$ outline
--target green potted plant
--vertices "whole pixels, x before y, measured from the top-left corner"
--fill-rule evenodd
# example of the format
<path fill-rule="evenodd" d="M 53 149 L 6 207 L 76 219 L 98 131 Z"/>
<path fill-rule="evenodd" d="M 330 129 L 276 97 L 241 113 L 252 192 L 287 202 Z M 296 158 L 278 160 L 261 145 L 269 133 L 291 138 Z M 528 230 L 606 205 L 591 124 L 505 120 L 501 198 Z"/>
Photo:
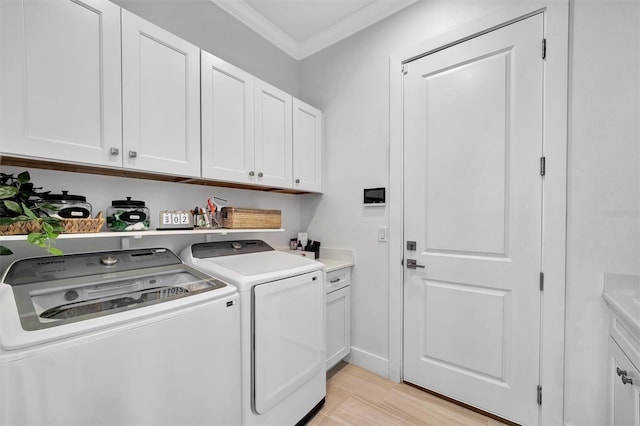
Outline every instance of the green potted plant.
<path fill-rule="evenodd" d="M 51 254 L 58 255 L 63 254 L 61 250 L 52 246 L 52 242 L 64 229 L 61 219 L 50 217 L 43 207 L 51 210 L 51 206 L 42 205 L 42 196 L 49 192 L 38 192 L 43 188 L 34 186 L 27 170 L 16 176 L 12 174 L 0 173 L 0 235 L 27 234 L 27 242 L 46 249 Z M 12 254 L 11 250 L 4 246 L 0 245 L 0 255 L 7 255 Z"/>

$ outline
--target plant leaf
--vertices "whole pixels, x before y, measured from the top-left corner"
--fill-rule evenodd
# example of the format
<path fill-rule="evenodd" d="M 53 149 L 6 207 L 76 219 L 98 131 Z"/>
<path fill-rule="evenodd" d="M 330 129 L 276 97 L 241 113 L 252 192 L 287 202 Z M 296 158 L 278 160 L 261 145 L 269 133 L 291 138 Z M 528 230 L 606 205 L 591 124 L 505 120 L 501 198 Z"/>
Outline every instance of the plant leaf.
<path fill-rule="evenodd" d="M 14 253 L 8 248 L 8 247 L 1 245 L 0 246 L 0 256 L 10 255 Z"/>
<path fill-rule="evenodd" d="M 29 182 L 31 178 L 30 179 L 30 175 L 28 171 L 24 171 L 18 175 L 17 179 L 20 184 L 23 184 Z"/>
<path fill-rule="evenodd" d="M 0 187 L 0 199 L 12 198 L 13 197 L 18 193 L 18 188 L 11 186 L 7 186 L 3 185 L 1 186 Z"/>
<path fill-rule="evenodd" d="M 28 217 L 32 219 L 38 219 L 38 216 L 30 209 L 23 203 L 21 203 L 24 214 Z"/>
<path fill-rule="evenodd" d="M 63 254 L 62 250 L 59 249 L 55 247 L 49 247 L 48 250 L 49 253 L 53 255 L 61 255 Z"/>
<path fill-rule="evenodd" d="M 8 210 L 21 214 L 23 213 L 21 208 L 19 204 L 14 201 L 9 200 L 5 200 L 3 203 Z"/>

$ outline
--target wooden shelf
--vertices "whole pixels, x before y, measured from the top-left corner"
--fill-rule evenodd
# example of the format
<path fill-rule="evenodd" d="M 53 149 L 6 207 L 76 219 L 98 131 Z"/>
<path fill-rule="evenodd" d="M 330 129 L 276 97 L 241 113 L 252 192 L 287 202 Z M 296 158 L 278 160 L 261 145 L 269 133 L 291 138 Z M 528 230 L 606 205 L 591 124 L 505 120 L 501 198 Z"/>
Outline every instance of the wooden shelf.
<path fill-rule="evenodd" d="M 302 191 L 294 189 L 282 188 L 266 187 L 255 185 L 218 181 L 209 179 L 171 175 L 165 175 L 157 173 L 145 172 L 115 167 L 97 166 L 85 164 L 66 163 L 54 161 L 7 155 L 0 155 L 0 165 L 60 171 L 78 173 L 150 180 L 205 186 L 212 186 L 268 192 L 287 194 L 308 194 L 308 191 Z"/>
<path fill-rule="evenodd" d="M 269 233 L 284 232 L 284 229 L 232 229 L 218 228 L 216 229 L 173 230 L 159 230 L 116 232 L 110 231 L 94 233 L 68 234 L 60 234 L 57 239 L 72 239 L 95 238 L 130 238 L 139 239 L 145 237 L 175 235 L 222 235 L 246 233 Z M 22 234 L 18 235 L 0 236 L 0 241 L 26 241 L 27 235 Z"/>

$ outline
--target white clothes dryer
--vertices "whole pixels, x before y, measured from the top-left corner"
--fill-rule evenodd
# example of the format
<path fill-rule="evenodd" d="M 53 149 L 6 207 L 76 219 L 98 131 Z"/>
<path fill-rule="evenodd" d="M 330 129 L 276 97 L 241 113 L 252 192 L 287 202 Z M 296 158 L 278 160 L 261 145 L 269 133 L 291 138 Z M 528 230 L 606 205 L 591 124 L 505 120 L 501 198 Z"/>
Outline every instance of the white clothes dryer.
<path fill-rule="evenodd" d="M 184 249 L 181 256 L 185 263 L 237 287 L 240 293 L 242 364 L 242 425 L 291 425 L 304 423 L 323 406 L 326 394 L 325 351 L 325 316 L 324 265 L 316 261 L 275 250 L 263 241 L 255 240 L 196 243 Z"/>
<path fill-rule="evenodd" d="M 15 261 L 7 270 L 0 285 L 0 426 L 45 424 L 58 425 L 232 425 L 241 423 L 240 342 L 239 294 L 235 288 L 183 264 L 177 256 L 166 248 L 111 251 L 32 258 Z"/>

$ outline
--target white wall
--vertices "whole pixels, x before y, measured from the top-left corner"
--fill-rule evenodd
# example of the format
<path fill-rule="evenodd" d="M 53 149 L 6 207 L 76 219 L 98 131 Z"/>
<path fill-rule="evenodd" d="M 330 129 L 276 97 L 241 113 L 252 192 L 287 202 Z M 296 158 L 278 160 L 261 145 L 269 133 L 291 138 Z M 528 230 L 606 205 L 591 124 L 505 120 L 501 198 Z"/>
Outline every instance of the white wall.
<path fill-rule="evenodd" d="M 565 420 L 567 424 L 608 424 L 605 370 L 607 313 L 601 298 L 603 272 L 638 274 L 639 248 L 639 130 L 638 1 L 580 1 L 575 5 L 572 64 L 569 183 L 567 314 Z M 326 194 L 310 206 L 303 206 L 302 220 L 309 223 L 309 231 L 320 235 L 330 246 L 355 247 L 357 257 L 352 286 L 352 341 L 355 351 L 352 361 L 385 375 L 385 364 L 389 356 L 388 340 L 389 254 L 386 244 L 376 241 L 377 225 L 388 225 L 388 211 L 363 208 L 361 204 L 362 188 L 376 186 L 389 186 L 389 85 L 388 64 L 390 54 L 490 13 L 500 7 L 500 2 L 464 0 L 421 1 L 412 7 L 303 61 L 301 65 L 300 95 L 325 112 L 325 130 Z"/>
<path fill-rule="evenodd" d="M 131 195 L 132 199 L 145 201 L 151 215 L 151 226 L 154 230 L 158 223 L 159 210 L 190 209 L 197 205 L 204 208 L 207 199 L 214 195 L 228 201 L 228 205 L 264 209 L 280 209 L 282 216 L 282 227 L 286 232 L 270 233 L 246 233 L 212 237 L 216 240 L 245 239 L 255 238 L 264 240 L 276 247 L 287 247 L 289 238 L 296 237 L 300 227 L 300 197 L 295 195 L 269 193 L 254 191 L 164 182 L 33 169 L 29 169 L 32 181 L 44 191 L 60 194 L 62 190 L 68 190 L 69 194 L 84 195 L 92 205 L 94 216 L 99 211 L 106 213 L 113 200 L 121 200 Z M 189 244 L 204 241 L 204 236 L 185 236 L 153 237 L 149 236 L 138 239 L 130 239 L 130 248 L 147 247 L 166 247 L 178 253 Z M 98 239 L 57 240 L 55 246 L 67 253 L 116 249 L 120 248 L 120 238 L 102 238 Z M 23 257 L 48 255 L 43 249 L 19 241 L 17 242 L 2 242 L 15 253 L 9 256 L 0 256 L 0 272 L 4 272 L 11 262 Z M 19 173 L 25 169 L 2 166 L 3 173 Z"/>
<path fill-rule="evenodd" d="M 298 62 L 280 50 L 218 7 L 211 0 L 111 0 L 121 7 L 173 33 L 197 46 L 230 63 L 295 96 L 298 96 Z"/>
<path fill-rule="evenodd" d="M 468 21 L 476 19 L 499 7 L 500 2 L 465 0 L 434 0 L 423 1 L 301 62 L 301 96 L 312 104 L 323 110 L 325 123 L 325 193 L 310 221 L 309 232 L 320 235 L 329 246 L 355 248 L 357 260 L 352 277 L 352 345 L 354 353 L 350 360 L 386 376 L 388 370 L 389 296 L 388 269 L 389 259 L 388 244 L 377 242 L 377 226 L 389 224 L 388 207 L 362 207 L 362 188 L 383 186 L 389 188 L 389 58 L 391 53 L 447 31 Z"/>
<path fill-rule="evenodd" d="M 640 173 L 640 3 L 636 0 L 614 1 L 599 1 L 577 0 L 572 5 L 573 22 L 570 85 L 569 189 L 568 193 L 566 342 L 565 409 L 567 423 L 577 425 L 600 425 L 609 423 L 606 414 L 608 365 L 606 361 L 608 332 L 607 309 L 601 297 L 604 273 L 640 274 Z"/>

